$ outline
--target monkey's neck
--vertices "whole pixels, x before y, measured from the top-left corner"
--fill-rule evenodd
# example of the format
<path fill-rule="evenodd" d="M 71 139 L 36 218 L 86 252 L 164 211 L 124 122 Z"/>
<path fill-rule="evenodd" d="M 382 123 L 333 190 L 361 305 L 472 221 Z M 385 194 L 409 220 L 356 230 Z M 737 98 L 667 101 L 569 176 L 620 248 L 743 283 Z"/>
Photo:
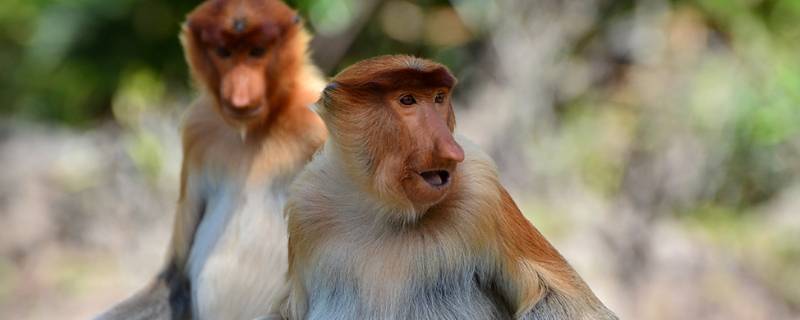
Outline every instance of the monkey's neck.
<path fill-rule="evenodd" d="M 316 125 L 308 120 L 305 113 L 310 112 L 306 106 L 292 106 L 275 110 L 275 113 L 270 115 L 268 120 L 254 125 L 242 126 L 235 126 L 230 129 L 236 130 L 242 143 L 247 146 L 254 147 L 258 147 L 269 141 L 284 140 L 296 140 L 300 138 L 292 133 L 305 129 L 309 130 Z"/>

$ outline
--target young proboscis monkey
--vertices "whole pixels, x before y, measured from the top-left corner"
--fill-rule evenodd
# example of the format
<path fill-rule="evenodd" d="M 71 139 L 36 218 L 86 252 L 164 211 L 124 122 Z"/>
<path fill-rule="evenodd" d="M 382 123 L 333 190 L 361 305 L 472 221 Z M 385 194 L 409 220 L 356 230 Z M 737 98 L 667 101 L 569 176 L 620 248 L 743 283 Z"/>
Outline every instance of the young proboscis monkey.
<path fill-rule="evenodd" d="M 308 107 L 318 99 L 324 83 L 306 56 L 308 37 L 296 12 L 278 0 L 211 0 L 203 3 L 190 13 L 181 31 L 181 39 L 194 79 L 204 92 L 204 96 L 190 108 L 183 127 L 183 158 L 179 202 L 166 264 L 157 278 L 141 292 L 102 315 L 99 319 L 252 319 L 265 316 L 279 316 L 279 306 L 286 296 L 288 288 L 286 278 L 288 262 L 286 222 L 282 210 L 289 184 L 325 140 L 327 133 L 322 120 Z"/>
<path fill-rule="evenodd" d="M 326 88 L 320 101 L 320 113 L 329 130 L 329 140 L 292 185 L 286 208 L 289 222 L 290 294 L 283 314 L 290 319 L 615 319 L 615 315 L 603 305 L 565 260 L 525 218 L 499 181 L 492 161 L 468 142 L 453 138 L 455 122 L 450 96 L 456 80 L 444 66 L 427 60 L 406 56 L 384 56 L 357 63 L 338 74 Z"/>

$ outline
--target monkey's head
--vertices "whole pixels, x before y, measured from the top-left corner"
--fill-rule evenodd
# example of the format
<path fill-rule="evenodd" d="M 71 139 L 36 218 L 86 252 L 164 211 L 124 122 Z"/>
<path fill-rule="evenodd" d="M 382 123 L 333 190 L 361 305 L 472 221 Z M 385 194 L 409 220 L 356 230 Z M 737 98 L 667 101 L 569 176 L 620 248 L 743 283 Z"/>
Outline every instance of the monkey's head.
<path fill-rule="evenodd" d="M 239 125 L 249 125 L 265 121 L 270 114 L 285 106 L 296 74 L 304 61 L 307 38 L 296 12 L 278 0 L 211 0 L 203 3 L 189 14 L 182 30 L 181 38 L 187 60 L 191 67 L 194 77 L 215 99 L 218 110 L 227 121 Z"/>
<path fill-rule="evenodd" d="M 357 177 L 383 200 L 424 210 L 442 200 L 453 184 L 457 164 L 464 160 L 464 152 L 452 135 L 455 125 L 455 120 L 451 100 L 451 91 L 457 81 L 445 66 L 434 62 L 409 56 L 394 55 L 374 58 L 356 63 L 339 73 L 326 88 L 320 101 L 321 107 L 320 114 L 330 130 L 332 139 L 345 163 L 350 164 L 349 173 Z"/>

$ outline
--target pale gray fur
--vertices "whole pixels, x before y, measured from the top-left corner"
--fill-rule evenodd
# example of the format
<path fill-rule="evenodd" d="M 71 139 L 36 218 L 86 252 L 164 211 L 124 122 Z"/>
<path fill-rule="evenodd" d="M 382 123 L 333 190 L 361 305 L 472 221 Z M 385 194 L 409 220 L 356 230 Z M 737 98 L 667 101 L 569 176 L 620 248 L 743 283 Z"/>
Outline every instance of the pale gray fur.
<path fill-rule="evenodd" d="M 263 303 L 267 301 L 281 301 L 288 291 L 285 279 L 288 264 L 287 235 L 284 218 L 281 211 L 286 199 L 287 186 L 293 177 L 278 177 L 257 185 L 247 186 L 241 181 L 210 181 L 207 186 L 213 186 L 214 190 L 207 190 L 205 212 L 202 220 L 197 229 L 187 265 L 188 273 L 192 285 L 191 290 L 192 311 L 195 319 L 249 319 L 277 312 L 279 305 Z"/>
<path fill-rule="evenodd" d="M 334 320 L 357 319 L 377 319 L 398 320 L 427 319 L 457 320 L 462 319 L 480 319 L 491 320 L 510 319 L 510 314 L 505 305 L 498 305 L 488 288 L 482 288 L 476 280 L 476 276 L 471 272 L 466 272 L 460 275 L 441 275 L 438 281 L 430 282 L 410 279 L 411 286 L 409 295 L 398 296 L 402 299 L 394 302 L 399 307 L 389 314 L 383 308 L 370 308 L 359 298 L 360 294 L 353 279 L 340 272 L 338 279 L 330 279 L 325 283 L 320 283 L 310 288 L 309 299 L 310 303 L 307 319 L 330 319 Z"/>

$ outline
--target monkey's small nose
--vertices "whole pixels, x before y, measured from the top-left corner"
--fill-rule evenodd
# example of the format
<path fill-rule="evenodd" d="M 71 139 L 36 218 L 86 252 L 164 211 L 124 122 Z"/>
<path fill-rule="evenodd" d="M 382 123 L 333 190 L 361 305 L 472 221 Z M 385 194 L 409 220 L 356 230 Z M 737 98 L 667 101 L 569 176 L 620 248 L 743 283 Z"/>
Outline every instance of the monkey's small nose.
<path fill-rule="evenodd" d="M 237 66 L 226 74 L 222 80 L 220 93 L 230 107 L 238 109 L 251 109 L 257 106 L 259 101 L 263 95 L 265 86 L 260 74 L 253 69 L 246 66 Z"/>
<path fill-rule="evenodd" d="M 238 108 L 247 108 L 251 106 L 251 99 L 246 95 L 234 95 L 230 101 L 232 106 Z"/>

